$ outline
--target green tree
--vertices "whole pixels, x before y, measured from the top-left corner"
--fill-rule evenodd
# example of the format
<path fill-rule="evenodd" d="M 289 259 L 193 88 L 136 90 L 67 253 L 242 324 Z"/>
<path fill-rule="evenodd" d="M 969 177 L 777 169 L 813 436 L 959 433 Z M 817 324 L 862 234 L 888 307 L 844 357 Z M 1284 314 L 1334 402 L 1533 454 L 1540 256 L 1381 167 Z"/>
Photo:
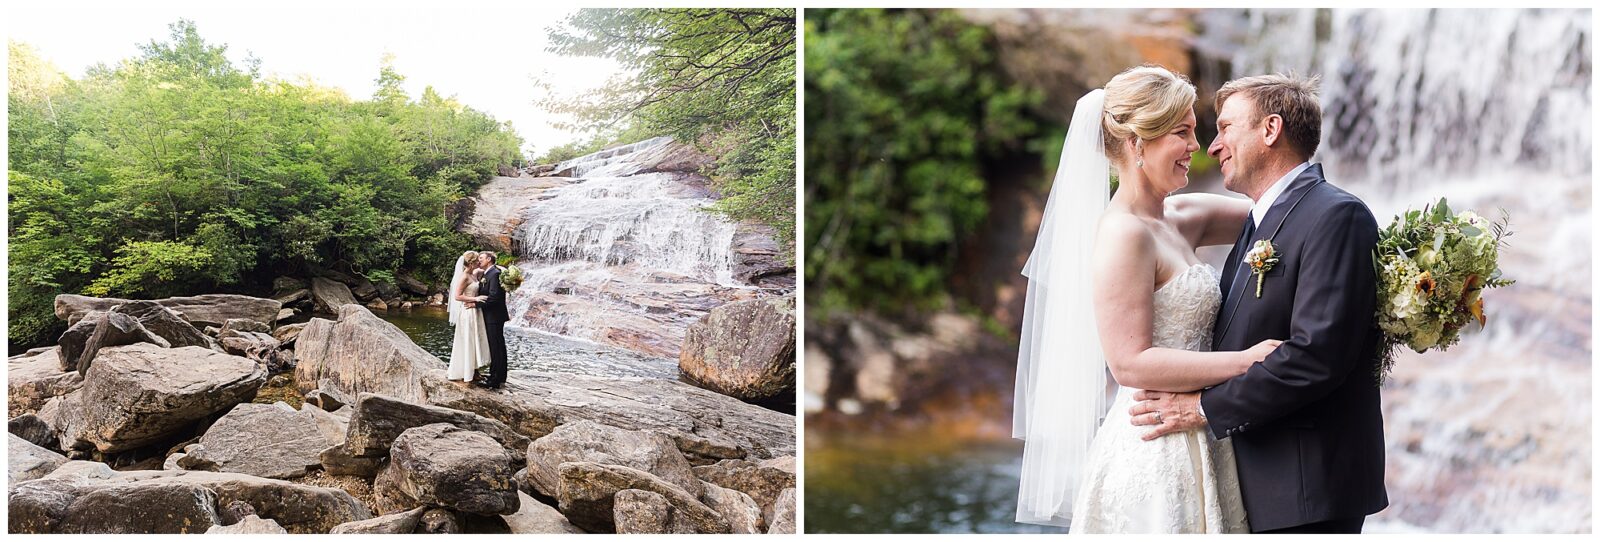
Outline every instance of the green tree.
<path fill-rule="evenodd" d="M 773 226 L 779 233 L 781 243 L 792 252 L 795 221 L 795 11 L 791 9 L 583 9 L 552 31 L 553 51 L 561 54 L 612 58 L 634 71 L 632 75 L 574 103 L 545 101 L 546 108 L 573 116 L 573 125 L 603 134 L 624 127 L 692 142 L 717 157 L 712 179 L 723 196 L 715 208 L 736 220 L 754 220 Z"/>
<path fill-rule="evenodd" d="M 984 161 L 1023 149 L 1042 128 L 1025 110 L 1042 97 L 1038 92 L 1009 84 L 998 69 L 993 38 L 984 28 L 965 21 L 956 12 L 940 10 L 819 9 L 806 12 L 806 240 L 805 278 L 812 305 L 823 309 L 864 308 L 894 312 L 943 305 L 959 240 L 986 217 Z"/>

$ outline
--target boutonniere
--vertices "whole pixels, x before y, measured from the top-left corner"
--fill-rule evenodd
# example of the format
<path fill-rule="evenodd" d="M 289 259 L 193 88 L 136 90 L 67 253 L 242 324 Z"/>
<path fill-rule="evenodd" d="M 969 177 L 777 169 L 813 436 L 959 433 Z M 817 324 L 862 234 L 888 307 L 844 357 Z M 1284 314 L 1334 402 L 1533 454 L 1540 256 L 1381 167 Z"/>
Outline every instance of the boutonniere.
<path fill-rule="evenodd" d="M 1245 255 L 1245 261 L 1250 267 L 1257 280 L 1255 296 L 1260 299 L 1262 292 L 1262 285 L 1265 275 L 1279 262 L 1277 248 L 1270 240 L 1261 240 L 1256 242 L 1252 249 Z"/>

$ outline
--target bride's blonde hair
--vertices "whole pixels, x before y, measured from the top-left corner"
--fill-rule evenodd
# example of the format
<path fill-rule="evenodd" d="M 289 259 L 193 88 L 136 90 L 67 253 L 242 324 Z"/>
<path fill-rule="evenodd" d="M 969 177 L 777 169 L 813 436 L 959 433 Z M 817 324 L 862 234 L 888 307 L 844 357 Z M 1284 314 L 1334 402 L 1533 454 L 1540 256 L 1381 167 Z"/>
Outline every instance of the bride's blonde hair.
<path fill-rule="evenodd" d="M 1130 138 L 1137 137 L 1141 140 L 1151 140 L 1168 133 L 1183 121 L 1196 102 L 1196 89 L 1186 78 L 1158 65 L 1149 64 L 1127 69 L 1111 79 L 1105 86 L 1104 114 L 1102 124 L 1106 155 L 1114 161 L 1119 162 L 1126 159 L 1123 146 Z"/>
<path fill-rule="evenodd" d="M 464 269 L 476 266 L 476 261 L 478 257 L 478 251 L 467 250 L 462 255 Z"/>

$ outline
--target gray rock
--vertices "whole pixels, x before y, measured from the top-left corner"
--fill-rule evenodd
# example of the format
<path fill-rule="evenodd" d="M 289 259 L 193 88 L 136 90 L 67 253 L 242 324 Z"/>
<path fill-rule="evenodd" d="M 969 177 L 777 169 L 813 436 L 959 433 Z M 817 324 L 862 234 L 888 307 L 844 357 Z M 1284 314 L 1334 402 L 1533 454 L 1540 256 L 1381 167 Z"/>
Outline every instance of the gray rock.
<path fill-rule="evenodd" d="M 760 506 L 767 524 L 771 524 L 774 504 L 784 489 L 796 487 L 796 479 L 792 461 L 778 461 L 768 464 L 737 459 L 724 460 L 712 465 L 693 467 L 694 472 L 700 479 L 718 486 L 739 491 L 752 497 Z M 786 464 L 789 470 L 783 469 Z"/>
<path fill-rule="evenodd" d="M 291 291 L 304 289 L 308 286 L 305 281 L 300 279 L 286 276 L 278 276 L 273 281 L 274 291 L 279 292 Z"/>
<path fill-rule="evenodd" d="M 692 463 L 709 463 L 728 458 L 763 458 L 795 454 L 795 417 L 763 408 L 679 382 L 659 379 L 609 377 L 514 371 L 504 389 L 497 391 L 460 387 L 445 380 L 441 375 L 421 380 L 429 403 L 467 411 L 502 421 L 518 432 L 539 439 L 560 425 L 585 420 L 623 429 L 658 432 L 670 436 Z"/>
<path fill-rule="evenodd" d="M 7 439 L 8 443 L 8 482 L 13 485 L 17 483 L 40 478 L 49 474 L 68 461 L 66 457 L 21 438 L 12 437 Z"/>
<path fill-rule="evenodd" d="M 424 512 L 418 523 L 417 532 L 425 534 L 459 534 L 463 532 L 462 523 L 458 515 L 450 510 L 441 508 L 433 508 Z"/>
<path fill-rule="evenodd" d="M 308 288 L 301 288 L 272 298 L 282 305 L 287 306 L 311 298 L 311 290 Z"/>
<path fill-rule="evenodd" d="M 517 495 L 521 503 L 516 513 L 501 516 L 512 534 L 581 534 L 585 532 L 576 527 L 556 509 L 531 497 L 520 490 Z"/>
<path fill-rule="evenodd" d="M 336 411 L 345 406 L 343 403 L 319 390 L 313 390 L 305 394 L 304 399 L 304 403 L 311 404 L 318 407 L 323 410 L 330 412 Z"/>
<path fill-rule="evenodd" d="M 60 369 L 64 371 L 75 371 L 89 338 L 93 335 L 98 325 L 104 318 L 104 312 L 85 313 L 82 318 L 70 326 L 57 340 L 58 345 L 56 352 L 59 362 Z"/>
<path fill-rule="evenodd" d="M 287 347 L 294 343 L 301 332 L 306 328 L 309 323 L 299 323 L 297 324 L 291 324 L 280 326 L 273 330 L 271 334 L 273 338 L 278 340 L 281 346 Z"/>
<path fill-rule="evenodd" d="M 760 534 L 765 532 L 765 524 L 760 507 L 749 495 L 702 481 L 703 489 L 700 501 L 708 506 L 729 523 L 734 534 Z"/>
<path fill-rule="evenodd" d="M 226 321 L 219 335 L 226 334 L 230 332 L 248 332 L 255 333 L 270 334 L 272 330 L 271 326 L 265 323 L 247 319 L 242 319 L 234 318 Z"/>
<path fill-rule="evenodd" d="M 266 380 L 266 371 L 253 361 L 196 347 L 166 348 L 143 343 L 102 349 L 86 376 L 81 389 L 61 398 L 64 402 L 48 416 L 42 410 L 40 417 L 60 434 L 63 450 L 94 448 L 103 453 L 124 451 L 160 441 L 204 418 L 249 400 Z"/>
<path fill-rule="evenodd" d="M 212 341 L 194 325 L 187 321 L 172 309 L 154 301 L 134 300 L 110 308 L 108 315 L 120 313 L 136 318 L 141 325 L 151 333 L 164 339 L 174 348 L 188 346 L 213 347 Z"/>
<path fill-rule="evenodd" d="M 215 505 L 217 498 L 215 491 L 202 486 L 180 483 L 160 483 L 156 484 L 119 484 L 97 487 L 76 499 L 68 506 L 54 532 L 69 534 L 169 534 L 202 533 L 221 523 Z"/>
<path fill-rule="evenodd" d="M 400 274 L 396 276 L 397 286 L 405 292 L 417 296 L 426 296 L 429 292 L 425 283 L 406 274 Z"/>
<path fill-rule="evenodd" d="M 315 277 L 312 282 L 311 293 L 315 312 L 319 314 L 338 314 L 342 306 L 349 304 L 358 304 L 356 298 L 345 284 L 321 277 Z"/>
<path fill-rule="evenodd" d="M 561 465 L 560 511 L 577 526 L 591 532 L 612 532 L 615 528 L 614 497 L 618 492 L 628 489 L 636 489 L 658 494 L 699 533 L 731 533 L 731 526 L 713 510 L 700 502 L 691 494 L 650 473 L 627 467 L 586 462 L 571 462 Z"/>
<path fill-rule="evenodd" d="M 415 344 L 402 330 L 358 305 L 345 305 L 339 309 L 337 321 L 313 318 L 295 340 L 296 380 L 302 392 L 318 389 L 344 403 L 353 405 L 359 392 L 367 392 L 391 396 L 408 403 L 427 404 L 421 383 L 426 375 L 436 375 L 440 381 L 444 380 L 444 366 L 439 359 Z"/>
<path fill-rule="evenodd" d="M 411 534 L 416 532 L 419 521 L 427 508 L 417 507 L 410 510 L 359 521 L 355 521 L 338 525 L 329 530 L 329 534 Z"/>
<path fill-rule="evenodd" d="M 796 513 L 797 505 L 796 492 L 794 488 L 786 488 L 778 497 L 774 506 L 769 528 L 767 534 L 796 534 Z"/>
<path fill-rule="evenodd" d="M 161 470 L 166 470 L 170 471 L 177 470 L 186 470 L 179 463 L 186 457 L 188 453 L 178 452 L 169 455 L 164 459 Z"/>
<path fill-rule="evenodd" d="M 367 308 L 378 311 L 387 311 L 389 307 L 387 303 L 381 299 L 375 298 L 366 304 Z"/>
<path fill-rule="evenodd" d="M 184 469 L 242 473 L 266 478 L 293 479 L 305 476 L 312 468 L 320 466 L 319 452 L 341 442 L 342 435 L 332 438 L 323 430 L 315 413 L 321 411 L 314 408 L 297 411 L 282 402 L 270 405 L 247 403 L 236 406 L 211 426 L 186 456 L 177 463 Z"/>
<path fill-rule="evenodd" d="M 501 422 L 472 413 L 443 407 L 410 404 L 386 396 L 364 393 L 359 396 L 350 420 L 345 446 L 352 457 L 374 457 L 388 455 L 395 440 L 404 432 L 412 428 L 439 423 L 449 424 L 461 429 L 480 432 L 496 440 L 512 458 L 513 463 L 522 463 L 530 441 Z"/>
<path fill-rule="evenodd" d="M 359 301 L 368 301 L 377 298 L 380 293 L 374 284 L 368 280 L 363 278 L 351 288 L 351 292 Z"/>
<path fill-rule="evenodd" d="M 528 449 L 528 481 L 539 493 L 550 496 L 559 496 L 560 464 L 573 461 L 588 461 L 602 464 L 626 466 L 653 474 L 698 497 L 701 491 L 701 486 L 690 465 L 671 439 L 658 433 L 620 429 L 585 420 L 561 425 L 553 432 L 534 441 Z"/>
<path fill-rule="evenodd" d="M 370 479 L 377 475 L 382 468 L 386 457 L 356 457 L 351 455 L 343 445 L 329 446 L 319 453 L 318 460 L 327 474 L 338 475 L 351 475 Z"/>
<path fill-rule="evenodd" d="M 246 318 L 270 324 L 282 306 L 274 300 L 229 294 L 209 294 L 190 297 L 177 297 L 154 300 L 159 304 L 176 312 L 186 321 L 198 328 L 209 326 L 221 327 L 229 318 Z M 87 313 L 98 311 L 108 311 L 113 307 L 126 303 L 130 300 L 113 298 L 98 298 L 65 294 L 56 296 L 54 308 L 57 318 L 74 324 Z"/>
<path fill-rule="evenodd" d="M 693 525 L 684 514 L 677 512 L 665 497 L 653 492 L 635 489 L 624 489 L 614 495 L 613 518 L 616 534 L 692 534 L 696 532 Z"/>
<path fill-rule="evenodd" d="M 271 375 L 287 371 L 293 363 L 292 356 L 282 353 L 280 341 L 264 332 L 239 330 L 225 327 L 217 334 L 218 342 L 224 352 L 253 360 L 265 367 Z"/>
<path fill-rule="evenodd" d="M 286 530 L 275 521 L 270 519 L 263 519 L 254 515 L 246 517 L 238 522 L 228 525 L 215 525 L 205 531 L 205 534 L 287 534 Z"/>
<path fill-rule="evenodd" d="M 389 464 L 374 482 L 374 492 L 392 496 L 404 495 L 396 502 L 411 502 L 481 515 L 501 515 L 515 513 L 520 505 L 514 480 L 511 458 L 497 441 L 480 432 L 464 430 L 448 424 L 438 423 L 408 429 L 393 441 Z"/>
<path fill-rule="evenodd" d="M 8 431 L 14 439 L 19 439 L 33 444 L 40 447 L 48 448 L 58 445 L 58 440 L 53 429 L 35 414 L 29 413 L 8 420 Z"/>
<path fill-rule="evenodd" d="M 239 522 L 250 516 L 256 516 L 257 512 L 250 503 L 243 501 L 234 501 L 219 509 L 219 515 L 224 525 L 231 525 Z"/>
<path fill-rule="evenodd" d="M 794 296 L 779 297 L 731 303 L 712 309 L 707 316 L 689 327 L 679 357 L 679 369 L 694 382 L 707 389 L 749 401 L 766 400 L 794 390 L 796 365 L 795 346 L 796 325 Z"/>
<path fill-rule="evenodd" d="M 70 393 L 82 387 L 84 378 L 74 369 L 63 369 L 57 351 L 53 349 L 8 359 L 7 379 L 8 383 L 8 411 L 14 415 L 26 412 L 38 411 L 50 400 Z"/>
<path fill-rule="evenodd" d="M 100 349 L 139 343 L 150 343 L 163 348 L 171 347 L 170 341 L 153 333 L 144 327 L 136 317 L 114 311 L 99 316 L 94 323 L 94 331 L 85 341 L 81 348 L 81 352 L 73 368 L 80 374 L 86 374 Z"/>
<path fill-rule="evenodd" d="M 280 321 L 291 319 L 298 313 L 295 309 L 287 308 L 280 310 L 279 315 L 275 318 L 275 322 Z"/>

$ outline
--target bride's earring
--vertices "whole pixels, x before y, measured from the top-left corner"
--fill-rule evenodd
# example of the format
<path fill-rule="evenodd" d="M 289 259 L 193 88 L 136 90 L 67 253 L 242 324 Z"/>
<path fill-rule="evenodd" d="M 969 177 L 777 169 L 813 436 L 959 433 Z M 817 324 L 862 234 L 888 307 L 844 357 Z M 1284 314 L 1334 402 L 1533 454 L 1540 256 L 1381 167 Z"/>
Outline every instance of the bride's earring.
<path fill-rule="evenodd" d="M 1136 167 L 1138 167 L 1142 168 L 1143 164 L 1142 156 L 1136 160 Z"/>

